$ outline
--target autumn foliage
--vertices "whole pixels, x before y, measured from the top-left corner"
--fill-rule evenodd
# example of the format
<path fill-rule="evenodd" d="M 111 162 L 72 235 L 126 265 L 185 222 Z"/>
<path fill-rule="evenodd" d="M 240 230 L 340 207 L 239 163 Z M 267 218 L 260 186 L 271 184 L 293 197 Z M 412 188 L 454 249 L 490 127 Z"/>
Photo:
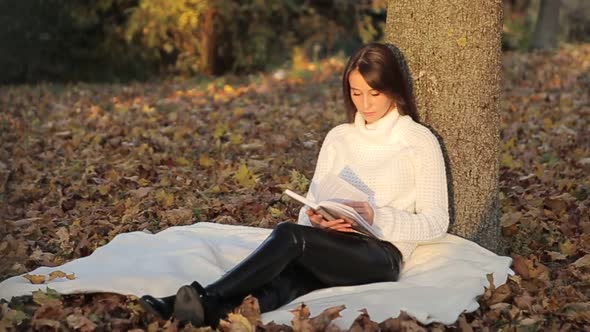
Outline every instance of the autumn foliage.
<path fill-rule="evenodd" d="M 122 232 L 139 231 L 156 232 L 168 227 L 204 221 L 272 227 L 280 221 L 294 219 L 300 206 L 280 196 L 285 187 L 301 192 L 306 191 L 324 133 L 345 119 L 340 99 L 339 75 L 343 66 L 343 59 L 331 59 L 318 63 L 305 64 L 296 70 L 248 78 L 226 77 L 204 83 L 175 80 L 126 85 L 50 84 L 4 87 L 0 92 L 0 234 L 0 279 L 28 272 L 39 266 L 54 266 L 89 254 Z M 510 244 L 515 274 L 506 284 L 496 288 L 491 284 L 479 299 L 480 307 L 476 312 L 462 315 L 454 325 L 433 324 L 425 327 L 404 313 L 383 322 L 372 322 L 369 312 L 361 312 L 350 330 L 357 331 L 389 330 L 536 331 L 581 331 L 590 324 L 590 304 L 588 294 L 590 255 L 590 45 L 567 46 L 554 53 L 505 54 L 502 111 L 501 200 L 503 233 Z M 2 304 L 0 330 L 120 330 L 175 331 L 181 329 L 175 321 L 162 321 L 143 312 L 135 298 L 112 294 L 86 294 L 62 296 L 51 290 L 51 278 L 76 278 L 69 271 L 37 279 L 43 290 Z M 260 323 L 256 299 L 248 298 L 220 327 L 221 331 L 338 330 L 331 322 L 343 308 L 329 308 L 322 313 L 312 313 L 303 305 L 293 312 L 292 326 Z"/>

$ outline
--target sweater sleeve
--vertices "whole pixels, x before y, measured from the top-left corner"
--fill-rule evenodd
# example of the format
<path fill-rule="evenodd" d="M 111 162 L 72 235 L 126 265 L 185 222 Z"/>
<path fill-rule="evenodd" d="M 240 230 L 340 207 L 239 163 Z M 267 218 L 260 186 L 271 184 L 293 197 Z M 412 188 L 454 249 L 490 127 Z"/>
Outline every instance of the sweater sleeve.
<path fill-rule="evenodd" d="M 318 185 L 326 174 L 328 174 L 334 161 L 335 152 L 332 144 L 334 140 L 334 128 L 326 136 L 321 146 L 313 176 L 306 196 L 309 200 L 316 201 L 316 194 L 318 189 Z M 312 225 L 307 214 L 309 207 L 303 206 L 299 212 L 298 223 L 303 225 L 312 226 Z"/>
<path fill-rule="evenodd" d="M 443 155 L 438 140 L 426 127 L 414 127 L 411 131 L 415 134 L 408 138 L 414 151 L 413 156 L 415 171 L 415 213 L 388 206 L 377 208 L 375 210 L 374 228 L 382 234 L 383 238 L 390 241 L 407 242 L 419 242 L 432 240 L 441 237 L 447 232 L 449 223 L 447 183 Z"/>

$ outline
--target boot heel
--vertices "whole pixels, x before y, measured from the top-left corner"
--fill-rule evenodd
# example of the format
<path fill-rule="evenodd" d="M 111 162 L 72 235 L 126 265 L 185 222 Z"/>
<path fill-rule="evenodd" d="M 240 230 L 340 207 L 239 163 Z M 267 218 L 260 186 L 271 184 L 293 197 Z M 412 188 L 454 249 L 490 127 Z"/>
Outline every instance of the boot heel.
<path fill-rule="evenodd" d="M 199 327 L 204 325 L 204 310 L 200 294 L 199 294 L 195 288 L 188 285 L 184 285 L 177 291 L 174 307 L 174 317 L 182 323 L 186 323 L 190 322 L 194 327 Z"/>

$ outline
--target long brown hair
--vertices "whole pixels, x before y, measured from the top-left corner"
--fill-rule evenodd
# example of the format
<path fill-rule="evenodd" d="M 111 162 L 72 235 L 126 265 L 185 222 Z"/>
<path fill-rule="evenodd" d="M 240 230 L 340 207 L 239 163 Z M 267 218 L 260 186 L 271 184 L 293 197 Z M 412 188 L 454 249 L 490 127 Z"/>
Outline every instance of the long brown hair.
<path fill-rule="evenodd" d="M 352 71 L 358 69 L 360 73 L 368 84 L 374 89 L 384 94 L 393 99 L 396 104 L 398 110 L 401 115 L 409 115 L 414 121 L 419 122 L 419 118 L 412 88 L 412 83 L 408 67 L 402 54 L 397 47 L 392 44 L 370 43 L 360 48 L 349 60 L 344 72 L 342 80 L 343 86 L 343 94 L 347 115 L 348 121 L 353 122 L 357 110 L 352 100 L 350 93 L 350 89 L 349 76 Z"/>

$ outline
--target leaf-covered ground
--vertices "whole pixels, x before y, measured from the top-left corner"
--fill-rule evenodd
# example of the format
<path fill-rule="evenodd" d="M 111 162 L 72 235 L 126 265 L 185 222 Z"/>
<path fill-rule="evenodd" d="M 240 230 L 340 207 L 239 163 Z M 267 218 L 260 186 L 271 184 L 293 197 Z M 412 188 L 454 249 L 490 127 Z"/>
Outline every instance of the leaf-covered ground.
<path fill-rule="evenodd" d="M 0 91 L 0 280 L 43 266 L 53 266 L 88 255 L 120 233 L 140 230 L 155 232 L 173 226 L 208 220 L 223 223 L 271 227 L 283 220 L 293 220 L 300 206 L 280 197 L 284 187 L 304 192 L 311 177 L 318 149 L 327 130 L 344 120 L 340 98 L 340 74 L 344 61 L 331 59 L 318 64 L 299 65 L 299 69 L 245 78 L 226 77 L 212 81 L 169 81 L 124 85 L 44 85 L 3 87 Z M 556 52 L 528 54 L 514 53 L 505 54 L 502 111 L 501 201 L 503 231 L 512 249 L 516 274 L 503 287 L 487 289 L 476 312 L 462 315 L 456 324 L 422 326 L 404 314 L 384 322 L 371 322 L 370 313 L 361 313 L 351 330 L 393 330 L 574 331 L 589 330 L 590 310 L 590 44 L 564 47 Z M 51 290 L 50 276 L 31 276 L 33 282 L 45 282 L 49 289 L 2 304 L 0 330 L 73 330 L 90 331 L 139 329 L 177 331 L 176 322 L 159 320 L 142 311 L 135 298 L 113 294 L 59 295 Z M 333 308 L 312 320 L 306 307 L 294 312 L 293 326 L 257 326 L 267 330 L 295 330 L 324 329 L 341 308 Z M 257 320 L 256 302 L 250 298 L 222 329 L 251 331 Z M 56 275 L 52 278 L 76 276 Z"/>

